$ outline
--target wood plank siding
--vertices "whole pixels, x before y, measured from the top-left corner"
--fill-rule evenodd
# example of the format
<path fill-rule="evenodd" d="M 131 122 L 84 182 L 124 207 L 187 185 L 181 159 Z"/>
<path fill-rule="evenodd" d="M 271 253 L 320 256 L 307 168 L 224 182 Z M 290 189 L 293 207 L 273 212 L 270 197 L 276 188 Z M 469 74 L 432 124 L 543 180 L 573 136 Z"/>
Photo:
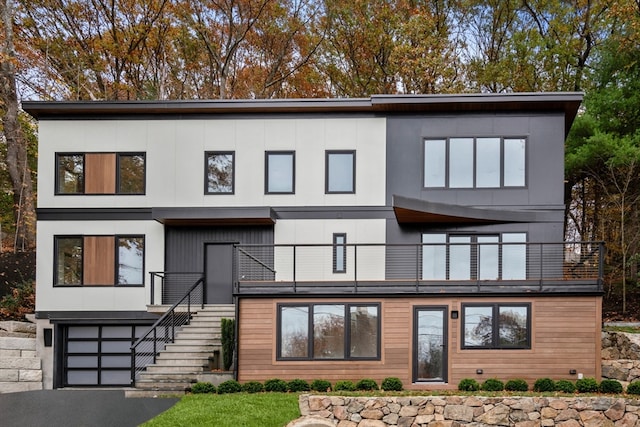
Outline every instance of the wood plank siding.
<path fill-rule="evenodd" d="M 239 382 L 252 380 L 263 381 L 270 378 L 289 380 L 296 378 L 311 380 L 319 378 L 331 381 L 372 378 L 379 382 L 386 377 L 399 377 L 407 389 L 454 389 L 462 378 L 475 378 L 480 382 L 493 377 L 503 380 L 523 378 L 532 386 L 536 379 L 546 377 L 577 380 L 577 375 L 570 374 L 570 369 L 589 377 L 600 377 L 600 352 L 601 296 L 557 296 L 509 297 L 491 296 L 493 297 L 423 298 L 292 299 L 258 298 L 240 298 L 239 303 Z M 379 303 L 381 316 L 381 359 L 373 361 L 276 361 L 276 320 L 278 303 L 294 303 Z M 462 318 L 462 304 L 531 303 L 531 350 L 494 350 L 462 349 L 460 342 Z M 413 325 L 414 307 L 424 307 L 447 306 L 448 379 L 446 383 L 412 383 Z M 450 319 L 451 310 L 459 311 L 460 319 Z M 475 373 L 480 368 L 483 374 Z"/>
<path fill-rule="evenodd" d="M 100 285 L 113 286 L 115 278 L 115 236 L 84 236 L 84 258 L 83 263 L 84 285 Z"/>
<path fill-rule="evenodd" d="M 87 153 L 85 156 L 85 194 L 115 194 L 116 178 L 116 157 L 115 153 Z"/>

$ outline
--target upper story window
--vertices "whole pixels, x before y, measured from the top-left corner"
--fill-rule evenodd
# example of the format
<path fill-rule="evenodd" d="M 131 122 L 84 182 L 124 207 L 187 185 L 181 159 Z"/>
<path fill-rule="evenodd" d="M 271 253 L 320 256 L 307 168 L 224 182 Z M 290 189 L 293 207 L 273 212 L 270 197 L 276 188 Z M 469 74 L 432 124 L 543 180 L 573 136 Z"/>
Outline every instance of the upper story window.
<path fill-rule="evenodd" d="M 291 194 L 295 193 L 295 152 L 291 151 L 273 151 L 265 153 L 265 194 Z"/>
<path fill-rule="evenodd" d="M 235 153 L 231 151 L 225 152 L 205 152 L 205 167 L 206 171 L 205 194 L 234 194 L 235 189 L 234 185 L 235 179 Z"/>
<path fill-rule="evenodd" d="M 429 139 L 424 141 L 424 187 L 431 188 L 489 188 L 524 187 L 526 183 L 526 138 L 510 138 L 488 137 L 478 138 L 468 137 L 466 138 Z"/>
<path fill-rule="evenodd" d="M 145 153 L 58 153 L 56 157 L 56 195 L 74 194 L 145 194 L 146 168 Z"/>
<path fill-rule="evenodd" d="M 55 269 L 54 286 L 90 286 L 139 285 L 144 285 L 144 236 L 117 235 L 119 236 L 54 236 L 54 259 Z"/>
<path fill-rule="evenodd" d="M 325 190 L 326 193 L 355 193 L 355 151 L 326 151 Z"/>
<path fill-rule="evenodd" d="M 380 320 L 378 304 L 282 304 L 278 306 L 277 359 L 282 360 L 290 359 L 297 360 L 354 360 L 369 359 L 378 360 L 380 356 Z"/>
<path fill-rule="evenodd" d="M 503 304 L 462 304 L 462 320 L 463 340 L 462 347 L 466 349 L 529 349 L 531 345 L 531 335 L 530 304 L 518 304 L 507 303 Z"/>
<path fill-rule="evenodd" d="M 346 233 L 333 233 L 333 273 L 346 273 L 346 260 L 347 250 L 346 241 L 347 237 Z"/>

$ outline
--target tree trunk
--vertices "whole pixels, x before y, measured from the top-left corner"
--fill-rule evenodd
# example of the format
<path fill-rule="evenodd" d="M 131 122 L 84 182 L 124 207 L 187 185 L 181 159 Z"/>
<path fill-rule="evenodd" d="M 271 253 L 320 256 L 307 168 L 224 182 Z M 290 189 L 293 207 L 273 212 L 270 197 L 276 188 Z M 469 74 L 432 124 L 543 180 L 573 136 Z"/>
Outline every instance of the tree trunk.
<path fill-rule="evenodd" d="M 14 251 L 28 249 L 35 246 L 35 209 L 33 197 L 31 173 L 28 164 L 26 142 L 23 137 L 18 119 L 18 104 L 15 74 L 15 66 L 16 58 L 13 39 L 13 19 L 12 0 L 1 0 L 0 5 L 3 25 L 5 31 L 0 62 L 0 116 L 2 120 L 4 134 L 7 146 L 7 154 L 6 163 L 12 184 L 14 201 L 14 213 L 16 228 L 16 237 L 14 241 Z"/>

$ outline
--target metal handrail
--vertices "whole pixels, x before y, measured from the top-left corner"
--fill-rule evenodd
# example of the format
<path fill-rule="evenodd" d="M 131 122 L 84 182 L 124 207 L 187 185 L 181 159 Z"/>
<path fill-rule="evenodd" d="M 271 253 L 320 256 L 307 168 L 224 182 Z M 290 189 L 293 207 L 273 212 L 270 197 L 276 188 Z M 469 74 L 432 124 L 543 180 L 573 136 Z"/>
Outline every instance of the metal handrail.
<path fill-rule="evenodd" d="M 150 364 L 156 362 L 157 355 L 165 348 L 168 343 L 173 343 L 175 340 L 176 329 L 190 323 L 192 312 L 192 294 L 200 285 L 204 293 L 204 277 L 200 277 L 189 289 L 182 298 L 171 306 L 131 347 L 131 385 L 135 384 L 135 380 L 140 372 L 141 372 Z M 146 349 L 139 349 L 143 343 L 149 343 L 152 348 Z M 176 309 L 180 306 L 186 305 L 186 311 L 180 311 Z M 201 297 L 201 301 L 199 305 L 204 309 L 204 297 Z M 143 364 L 138 363 L 139 359 L 148 362 Z M 159 342 L 163 348 L 159 348 Z"/>

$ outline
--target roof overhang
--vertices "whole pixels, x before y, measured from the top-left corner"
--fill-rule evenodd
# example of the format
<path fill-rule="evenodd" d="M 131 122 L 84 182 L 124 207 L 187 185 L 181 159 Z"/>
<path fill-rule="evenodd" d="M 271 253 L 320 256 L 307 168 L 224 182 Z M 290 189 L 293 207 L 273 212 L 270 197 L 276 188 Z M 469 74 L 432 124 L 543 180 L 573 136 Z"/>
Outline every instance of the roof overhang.
<path fill-rule="evenodd" d="M 224 226 L 273 225 L 276 221 L 276 214 L 271 208 L 267 207 L 193 207 L 189 208 L 152 208 L 152 215 L 153 219 L 165 225 L 176 226 Z"/>
<path fill-rule="evenodd" d="M 537 93 L 481 94 L 407 95 L 374 95 L 369 98 L 335 98 L 232 100 L 186 100 L 138 101 L 22 101 L 22 108 L 36 119 L 117 117 L 146 116 L 177 116 L 182 117 L 232 114 L 333 113 L 358 113 L 381 114 L 404 113 L 472 113 L 495 112 L 558 111 L 564 112 L 567 133 L 573 121 L 584 96 L 578 92 L 542 92 Z"/>
<path fill-rule="evenodd" d="M 426 201 L 417 199 L 393 195 L 393 208 L 398 223 L 405 224 L 422 224 L 426 223 L 445 224 L 488 224 L 521 222 L 525 223 L 534 222 L 546 222 L 555 220 L 555 213 L 547 211 L 519 211 L 500 209 L 490 209 L 456 205 Z"/>

